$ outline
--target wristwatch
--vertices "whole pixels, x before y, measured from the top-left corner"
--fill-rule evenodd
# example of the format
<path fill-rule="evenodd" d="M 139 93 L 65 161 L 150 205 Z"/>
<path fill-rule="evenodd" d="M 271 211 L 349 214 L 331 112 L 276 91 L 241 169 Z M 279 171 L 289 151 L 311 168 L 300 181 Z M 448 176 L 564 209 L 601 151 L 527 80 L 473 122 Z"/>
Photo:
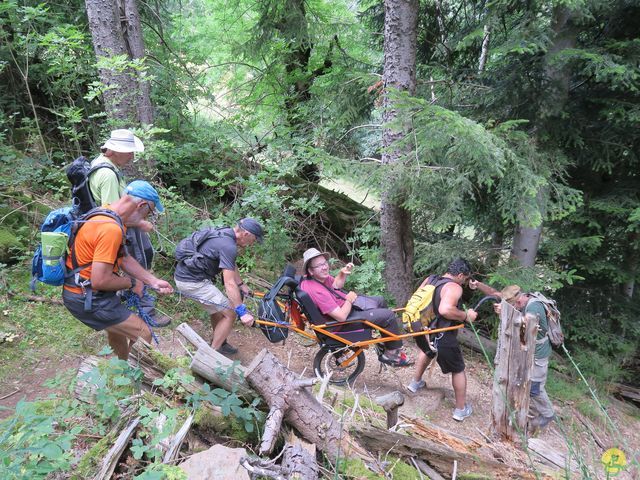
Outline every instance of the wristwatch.
<path fill-rule="evenodd" d="M 133 290 L 135 287 L 137 283 L 137 281 L 134 277 L 130 277 L 131 283 L 130 289 Z"/>

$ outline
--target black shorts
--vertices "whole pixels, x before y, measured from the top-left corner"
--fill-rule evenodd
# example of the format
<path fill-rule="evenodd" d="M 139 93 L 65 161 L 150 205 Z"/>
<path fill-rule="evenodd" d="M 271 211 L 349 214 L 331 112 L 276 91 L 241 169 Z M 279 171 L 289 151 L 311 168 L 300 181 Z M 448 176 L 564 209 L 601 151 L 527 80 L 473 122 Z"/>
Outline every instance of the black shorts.
<path fill-rule="evenodd" d="M 454 373 L 459 373 L 465 370 L 465 365 L 460 347 L 457 345 L 446 346 L 438 345 L 437 362 L 440 367 L 443 374 Z M 417 346 L 430 358 L 432 359 L 437 355 L 429 347 L 426 336 L 417 336 L 415 338 Z"/>
<path fill-rule="evenodd" d="M 85 295 L 70 292 L 65 289 L 63 291 L 63 302 L 68 311 L 78 320 L 95 330 L 99 331 L 122 322 L 123 322 L 133 314 L 121 301 L 120 297 L 114 292 L 94 292 L 93 295 L 91 308 L 89 311 L 85 310 Z"/>

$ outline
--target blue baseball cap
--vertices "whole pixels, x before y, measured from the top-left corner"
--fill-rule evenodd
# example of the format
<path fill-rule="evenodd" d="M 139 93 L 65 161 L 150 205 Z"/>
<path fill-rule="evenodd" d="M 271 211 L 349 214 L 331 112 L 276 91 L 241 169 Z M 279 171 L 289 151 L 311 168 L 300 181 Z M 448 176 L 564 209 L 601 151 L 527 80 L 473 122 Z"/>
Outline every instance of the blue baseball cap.
<path fill-rule="evenodd" d="M 146 181 L 138 180 L 134 180 L 124 189 L 124 194 L 133 196 L 153 202 L 157 211 L 161 213 L 165 210 L 164 209 L 160 201 L 159 195 L 153 186 Z"/>

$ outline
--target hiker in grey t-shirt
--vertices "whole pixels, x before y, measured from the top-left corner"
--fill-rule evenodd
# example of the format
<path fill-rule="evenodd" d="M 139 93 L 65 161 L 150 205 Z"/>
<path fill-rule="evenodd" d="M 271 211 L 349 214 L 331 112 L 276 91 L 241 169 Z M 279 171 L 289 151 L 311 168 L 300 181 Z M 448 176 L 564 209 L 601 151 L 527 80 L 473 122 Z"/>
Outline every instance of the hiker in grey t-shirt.
<path fill-rule="evenodd" d="M 255 319 L 242 302 L 242 294 L 247 295 L 250 291 L 241 279 L 236 263 L 238 248 L 250 246 L 256 242 L 263 243 L 263 227 L 253 218 L 242 218 L 235 227 L 208 228 L 195 232 L 177 245 L 175 254 L 178 262 L 174 276 L 177 289 L 200 303 L 210 316 L 213 333 L 212 347 L 225 355 L 235 354 L 237 350 L 226 341 L 237 315 L 243 324 L 250 327 Z M 226 296 L 217 288 L 213 281 L 221 272 Z"/>

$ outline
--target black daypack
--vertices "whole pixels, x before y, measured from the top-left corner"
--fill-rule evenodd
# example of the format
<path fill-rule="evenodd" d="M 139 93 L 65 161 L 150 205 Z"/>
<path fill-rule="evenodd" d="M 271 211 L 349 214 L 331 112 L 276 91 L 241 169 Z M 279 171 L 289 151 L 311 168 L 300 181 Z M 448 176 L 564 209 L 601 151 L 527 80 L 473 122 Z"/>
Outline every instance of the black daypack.
<path fill-rule="evenodd" d="M 208 240 L 225 236 L 233 238 L 233 231 L 224 225 L 223 227 L 209 227 L 195 232 L 189 236 L 183 239 L 177 244 L 175 252 L 175 257 L 178 262 L 182 262 L 186 267 L 192 270 L 201 270 L 206 272 L 210 277 L 214 277 L 218 272 L 219 256 L 212 258 L 207 257 L 199 252 L 201 246 Z"/>
<path fill-rule="evenodd" d="M 292 293 L 300 282 L 295 277 L 295 268 L 291 265 L 287 265 L 282 275 L 264 296 L 259 303 L 258 315 L 260 319 L 279 324 L 289 325 L 288 316 L 282 310 L 278 302 L 278 296 L 286 296 L 285 302 L 293 302 Z M 272 343 L 282 342 L 288 337 L 289 329 L 286 327 L 280 327 L 273 325 L 258 324 L 259 327 L 267 339 Z M 284 293 L 280 292 L 284 289 Z"/>
<path fill-rule="evenodd" d="M 85 156 L 80 156 L 73 161 L 66 169 L 66 174 L 72 186 L 72 206 L 79 216 L 84 214 L 100 206 L 96 202 L 91 193 L 89 183 L 90 176 L 96 171 L 102 168 L 107 168 L 114 172 L 117 178 L 118 184 L 120 181 L 120 175 L 116 169 L 111 165 L 107 163 L 101 163 L 92 167 L 90 162 Z"/>

